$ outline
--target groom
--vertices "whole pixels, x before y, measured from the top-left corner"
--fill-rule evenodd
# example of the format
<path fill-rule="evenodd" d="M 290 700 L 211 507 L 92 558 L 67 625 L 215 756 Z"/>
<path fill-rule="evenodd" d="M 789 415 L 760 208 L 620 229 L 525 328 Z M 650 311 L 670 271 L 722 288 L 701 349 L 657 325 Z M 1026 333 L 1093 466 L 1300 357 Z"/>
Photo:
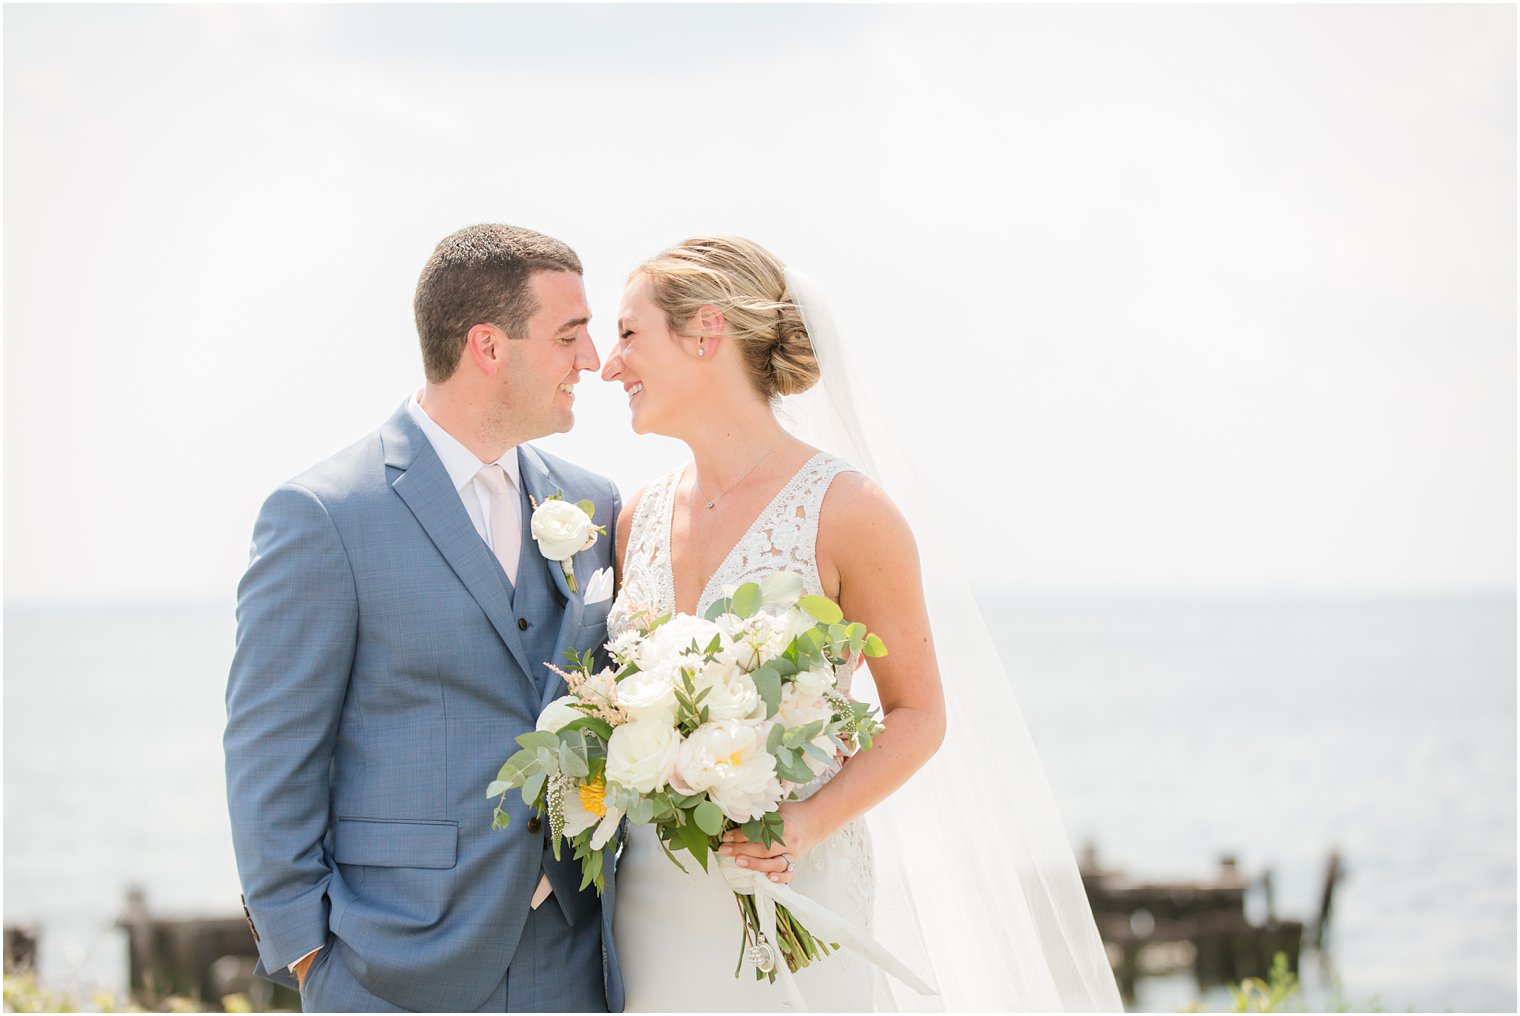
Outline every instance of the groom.
<path fill-rule="evenodd" d="M 420 276 L 414 304 L 427 381 L 377 431 L 273 492 L 256 519 L 251 561 L 239 587 L 237 647 L 227 688 L 226 769 L 234 849 L 265 977 L 298 981 L 306 1011 L 622 1011 L 623 989 L 611 935 L 616 880 L 609 872 L 603 897 L 580 889 L 579 863 L 549 853 L 547 825 L 530 816 L 519 795 L 508 795 L 509 827 L 495 832 L 486 787 L 545 704 L 565 690 L 546 663 L 602 645 L 610 596 L 610 538 L 573 556 L 574 590 L 561 563 L 542 556 L 529 531 L 533 507 L 556 495 L 595 503 L 594 522 L 614 532 L 620 499 L 611 482 L 522 443 L 573 426 L 574 383 L 600 364 L 590 337 L 580 260 L 566 244 L 524 228 L 484 224 L 459 231 L 440 242 Z"/>

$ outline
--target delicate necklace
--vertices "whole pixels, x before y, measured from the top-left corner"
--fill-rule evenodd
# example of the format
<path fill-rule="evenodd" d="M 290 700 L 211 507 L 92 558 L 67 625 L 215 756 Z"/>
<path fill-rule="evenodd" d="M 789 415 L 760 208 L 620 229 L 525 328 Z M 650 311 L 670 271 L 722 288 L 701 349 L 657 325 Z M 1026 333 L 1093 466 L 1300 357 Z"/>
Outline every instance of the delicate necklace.
<path fill-rule="evenodd" d="M 694 468 L 693 473 L 693 482 L 700 493 L 707 509 L 712 510 L 720 499 L 731 491 L 751 475 L 765 459 L 776 450 L 785 435 L 784 430 L 772 447 L 755 462 L 745 474 L 710 500 L 702 489 Z"/>

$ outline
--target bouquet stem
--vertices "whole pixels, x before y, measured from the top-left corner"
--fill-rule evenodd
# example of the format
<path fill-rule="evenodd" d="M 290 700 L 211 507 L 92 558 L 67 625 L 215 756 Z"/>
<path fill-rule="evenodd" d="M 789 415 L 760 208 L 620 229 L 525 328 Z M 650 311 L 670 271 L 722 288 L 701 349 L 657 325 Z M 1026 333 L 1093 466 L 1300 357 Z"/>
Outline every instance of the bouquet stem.
<path fill-rule="evenodd" d="M 793 974 L 829 952 L 826 945 L 813 937 L 785 906 L 777 904 L 776 911 L 777 942 L 771 942 L 772 956 L 785 962 Z M 735 897 L 744 922 L 740 960 L 735 972 L 738 977 L 750 945 L 761 945 L 765 940 L 760 928 L 758 909 L 753 896 L 735 893 Z M 756 978 L 765 977 L 774 983 L 775 970 L 765 971 L 756 966 Z"/>

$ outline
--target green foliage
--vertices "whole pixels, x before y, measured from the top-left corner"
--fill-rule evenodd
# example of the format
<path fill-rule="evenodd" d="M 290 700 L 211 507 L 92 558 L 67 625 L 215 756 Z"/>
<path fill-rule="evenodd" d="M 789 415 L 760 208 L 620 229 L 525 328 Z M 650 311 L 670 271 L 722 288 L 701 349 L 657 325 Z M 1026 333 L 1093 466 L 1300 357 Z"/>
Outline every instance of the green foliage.
<path fill-rule="evenodd" d="M 706 800 L 702 800 L 698 803 L 693 811 L 693 817 L 696 824 L 701 831 L 709 836 L 716 836 L 721 833 L 724 820 L 723 814 L 716 804 Z"/>
<path fill-rule="evenodd" d="M 752 676 L 757 692 L 766 706 L 767 718 L 774 717 L 779 710 L 782 694 L 782 675 L 772 666 L 765 666 L 755 671 Z"/>
<path fill-rule="evenodd" d="M 822 624 L 831 625 L 839 623 L 843 618 L 843 612 L 834 602 L 826 597 L 815 595 L 808 595 L 800 598 L 797 603 L 797 607 Z"/>
<path fill-rule="evenodd" d="M 26 970 L 4 974 L 3 997 L 5 1012 L 121 1012 L 140 1013 L 152 1011 L 179 1013 L 217 1011 L 185 996 L 171 996 L 162 1000 L 156 1010 L 147 1010 L 134 1003 L 122 1004 L 110 992 L 98 991 L 85 1003 L 71 996 L 42 987 L 34 972 Z M 240 994 L 231 994 L 222 999 L 222 1010 L 228 1012 L 251 1012 L 251 1007 L 247 998 Z"/>
<path fill-rule="evenodd" d="M 1298 992 L 1298 975 L 1287 968 L 1287 952 L 1279 952 L 1272 959 L 1272 969 L 1266 980 L 1252 975 L 1240 982 L 1240 987 L 1230 987 L 1230 998 L 1234 1000 L 1233 1013 L 1283 1013 L 1303 1010 L 1303 1000 Z"/>
<path fill-rule="evenodd" d="M 730 606 L 731 612 L 744 619 L 752 618 L 761 609 L 762 595 L 760 585 L 749 581 L 738 587 L 730 598 Z"/>
<path fill-rule="evenodd" d="M 777 842 L 783 842 L 784 821 L 778 812 L 772 812 L 764 815 L 759 819 L 744 823 L 740 828 L 744 835 L 751 841 L 758 841 L 768 847 Z"/>

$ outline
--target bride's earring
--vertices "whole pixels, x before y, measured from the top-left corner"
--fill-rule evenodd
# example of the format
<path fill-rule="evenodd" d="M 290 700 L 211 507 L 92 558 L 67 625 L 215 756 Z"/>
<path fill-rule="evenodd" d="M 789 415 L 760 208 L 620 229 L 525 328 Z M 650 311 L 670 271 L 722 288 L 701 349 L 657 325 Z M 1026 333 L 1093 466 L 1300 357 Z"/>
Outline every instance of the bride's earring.
<path fill-rule="evenodd" d="M 699 358 L 705 356 L 705 349 L 699 345 L 698 354 Z"/>

